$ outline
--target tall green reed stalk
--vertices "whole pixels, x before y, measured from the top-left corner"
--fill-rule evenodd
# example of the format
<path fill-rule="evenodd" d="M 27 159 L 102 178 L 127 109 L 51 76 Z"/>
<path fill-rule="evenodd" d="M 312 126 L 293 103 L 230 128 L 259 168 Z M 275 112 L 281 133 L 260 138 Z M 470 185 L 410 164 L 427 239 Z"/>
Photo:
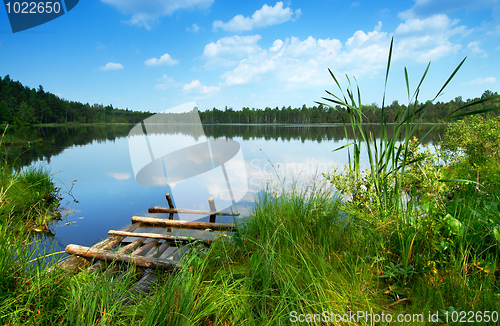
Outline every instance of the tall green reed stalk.
<path fill-rule="evenodd" d="M 349 127 L 352 132 L 353 141 L 334 150 L 335 151 L 352 146 L 354 151 L 348 151 L 348 172 L 354 175 L 355 181 L 361 181 L 363 173 L 361 165 L 361 148 L 365 145 L 367 152 L 369 166 L 370 170 L 367 174 L 368 179 L 374 187 L 375 195 L 373 199 L 378 212 L 378 217 L 383 221 L 390 217 L 397 216 L 405 202 L 403 195 L 403 176 L 407 165 L 417 162 L 409 160 L 410 153 L 409 144 L 427 111 L 428 105 L 438 98 L 463 64 L 466 58 L 461 61 L 431 101 L 424 104 L 419 103 L 419 97 L 422 85 L 430 68 L 430 61 L 427 66 L 415 90 L 411 93 L 407 67 L 404 68 L 405 80 L 409 106 L 403 106 L 393 121 L 388 121 L 387 110 L 385 106 L 388 80 L 392 60 L 394 40 L 392 38 L 390 46 L 385 77 L 381 114 L 382 119 L 380 126 L 378 137 L 374 135 L 371 128 L 375 124 L 368 121 L 362 110 L 361 93 L 358 85 L 354 90 L 350 78 L 346 75 L 348 86 L 344 91 L 338 79 L 329 68 L 329 72 L 342 95 L 338 96 L 326 89 L 326 93 L 331 97 L 321 97 L 327 103 L 317 102 L 335 109 L 332 103 L 346 109 L 348 114 L 348 121 L 343 122 L 345 133 L 347 138 Z M 394 129 L 390 134 L 390 127 Z M 425 159 L 424 156 L 417 160 Z M 399 139 L 403 139 L 400 143 Z"/>

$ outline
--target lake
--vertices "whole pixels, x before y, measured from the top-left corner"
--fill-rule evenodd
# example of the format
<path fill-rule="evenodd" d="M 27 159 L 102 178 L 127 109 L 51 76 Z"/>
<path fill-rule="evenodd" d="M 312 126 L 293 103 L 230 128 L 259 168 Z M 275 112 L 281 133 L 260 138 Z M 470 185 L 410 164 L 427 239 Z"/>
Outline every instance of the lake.
<path fill-rule="evenodd" d="M 131 125 L 98 125 L 100 126 L 41 127 L 19 130 L 7 130 L 13 134 L 22 134 L 30 139 L 44 138 L 45 142 L 28 148 L 14 147 L 5 150 L 3 154 L 18 166 L 36 165 L 49 168 L 63 197 L 61 204 L 62 220 L 49 225 L 53 235 L 45 239 L 52 243 L 49 250 L 62 250 L 70 243 L 88 246 L 105 237 L 110 229 L 118 230 L 128 225 L 132 216 L 154 216 L 147 212 L 150 206 L 166 206 L 165 193 L 171 193 L 176 207 L 209 211 L 208 196 L 214 197 L 217 209 L 238 211 L 242 218 L 248 215 L 256 197 L 270 183 L 284 183 L 288 188 L 294 180 L 305 181 L 321 178 L 321 174 L 347 163 L 347 150 L 331 151 L 349 142 L 342 126 L 294 125 L 204 125 L 196 134 L 178 130 L 171 130 L 167 133 L 152 129 L 145 133 L 146 129 Z M 432 145 L 432 141 L 440 138 L 441 126 L 428 135 L 426 141 Z M 216 221 L 231 222 L 232 217 L 218 217 Z M 201 216 L 185 215 L 180 218 L 194 220 Z M 417 132 L 421 137 L 429 128 L 424 126 Z M 157 150 L 154 144 L 162 145 L 161 150 Z M 144 167 L 151 168 L 147 175 Z M 153 158 L 164 157 L 163 161 Z M 207 155 L 202 154 L 207 147 Z M 198 169 L 203 164 L 208 165 Z"/>

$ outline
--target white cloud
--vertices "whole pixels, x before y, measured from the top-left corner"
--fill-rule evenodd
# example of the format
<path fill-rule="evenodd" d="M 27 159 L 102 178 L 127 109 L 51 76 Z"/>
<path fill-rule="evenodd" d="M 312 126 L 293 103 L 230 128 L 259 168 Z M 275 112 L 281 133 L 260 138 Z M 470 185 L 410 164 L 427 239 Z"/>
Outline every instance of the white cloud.
<path fill-rule="evenodd" d="M 190 27 L 186 28 L 186 31 L 197 33 L 201 28 L 195 23 L 193 23 Z"/>
<path fill-rule="evenodd" d="M 111 172 L 107 174 L 117 180 L 127 180 L 131 178 L 131 173 L 115 173 Z"/>
<path fill-rule="evenodd" d="M 155 89 L 162 90 L 163 90 L 174 87 L 179 85 L 173 78 L 168 76 L 165 73 L 161 78 L 157 79 L 157 84 L 155 85 Z"/>
<path fill-rule="evenodd" d="M 279 50 L 283 45 L 284 44 L 282 40 L 280 39 L 278 39 L 273 42 L 273 46 L 270 49 L 271 52 L 275 52 Z"/>
<path fill-rule="evenodd" d="M 153 26 L 161 16 L 168 16 L 179 10 L 186 9 L 208 9 L 212 4 L 214 0 L 167 0 L 163 1 L 159 0 L 148 1 L 140 0 L 102 0 L 100 1 L 114 7 L 124 14 L 130 14 L 133 16 L 126 23 L 149 29 Z"/>
<path fill-rule="evenodd" d="M 372 74 L 380 68 L 385 66 L 390 39 L 386 33 L 381 31 L 381 24 L 375 27 L 374 31 L 367 33 L 360 31 L 356 32 L 346 43 L 345 48 L 338 39 L 317 39 L 311 36 L 303 40 L 295 37 L 275 40 L 269 49 L 262 48 L 256 43 L 252 43 L 252 50 L 238 62 L 235 68 L 224 73 L 222 77 L 227 85 L 239 85 L 268 80 L 262 76 L 270 73 L 276 78 L 275 82 L 288 87 L 316 87 L 328 82 L 329 77 L 326 71 L 326 67 L 331 67 L 338 71 L 355 75 L 359 77 L 361 75 Z M 229 44 L 225 50 L 229 52 L 234 52 Z M 233 46 L 237 48 L 238 44 L 234 43 Z"/>
<path fill-rule="evenodd" d="M 261 39 L 261 35 L 252 35 L 248 36 L 236 36 L 226 37 L 219 39 L 216 43 L 212 42 L 206 45 L 203 54 L 206 57 L 214 57 L 228 54 L 232 56 L 248 55 L 257 51 L 258 49 L 257 42 Z"/>
<path fill-rule="evenodd" d="M 467 27 L 445 15 L 437 15 L 423 19 L 414 18 L 404 21 L 393 31 L 384 31 L 380 22 L 370 30 L 357 30 L 345 42 L 332 38 L 318 38 L 311 36 L 304 38 L 291 37 L 275 39 L 264 39 L 258 35 L 225 37 L 206 45 L 202 58 L 206 60 L 206 68 L 212 68 L 214 63 L 220 63 L 219 68 L 223 67 L 220 74 L 222 84 L 229 86 L 244 85 L 250 89 L 254 86 L 263 90 L 261 98 L 266 96 L 266 100 L 271 101 L 273 96 L 277 98 L 285 94 L 291 97 L 327 87 L 332 82 L 327 70 L 328 66 L 336 76 L 348 75 L 356 77 L 359 81 L 381 76 L 386 68 L 391 36 L 394 35 L 393 64 L 397 67 L 402 61 L 406 65 L 416 64 L 449 57 L 464 49 L 468 45 L 462 41 L 472 32 Z M 479 43 L 472 42 L 469 47 L 471 51 L 479 48 Z M 275 85 L 279 85 L 279 89 L 272 92 L 267 90 L 274 89 Z M 261 42 L 272 43 L 266 47 Z"/>
<path fill-rule="evenodd" d="M 183 92 L 187 93 L 191 93 L 196 92 L 205 95 L 209 95 L 216 92 L 220 90 L 220 87 L 216 86 L 203 86 L 199 80 L 193 80 L 188 84 L 184 85 L 183 90 Z"/>
<path fill-rule="evenodd" d="M 487 57 L 488 55 L 481 47 L 479 41 L 471 41 L 467 46 L 467 50 L 474 54 L 475 54 L 479 55 L 483 57 Z"/>
<path fill-rule="evenodd" d="M 110 62 L 103 66 L 98 69 L 105 71 L 112 70 L 119 70 L 124 69 L 124 67 L 123 65 L 119 63 Z"/>
<path fill-rule="evenodd" d="M 398 16 L 403 19 L 418 18 L 416 17 L 422 18 L 432 16 L 438 14 L 443 14 L 453 12 L 461 9 L 472 10 L 477 10 L 487 8 L 493 8 L 498 7 L 498 0 L 476 0 L 472 1 L 468 0 L 416 0 L 414 6 L 410 9 L 399 13 Z"/>
<path fill-rule="evenodd" d="M 486 77 L 484 78 L 477 78 L 467 83 L 469 85 L 476 85 L 489 84 L 496 83 L 497 81 L 496 77 Z"/>
<path fill-rule="evenodd" d="M 167 53 L 166 53 L 159 58 L 161 59 L 153 58 L 147 59 L 145 62 L 146 65 L 150 66 L 154 66 L 165 65 L 170 66 L 175 65 L 179 63 L 177 60 L 172 59 L 170 55 Z"/>
<path fill-rule="evenodd" d="M 242 15 L 238 15 L 232 18 L 229 22 L 225 23 L 220 20 L 214 21 L 213 28 L 215 31 L 221 29 L 233 32 L 250 31 L 256 28 L 264 27 L 274 25 L 281 24 L 299 17 L 301 13 L 300 9 L 295 10 L 295 11 L 288 7 L 284 8 L 282 1 L 276 3 L 274 7 L 264 4 L 262 8 L 254 12 L 254 14 L 250 17 L 245 17 Z"/>
<path fill-rule="evenodd" d="M 463 25 L 459 25 L 459 20 L 451 20 L 447 15 L 435 15 L 424 19 L 413 18 L 406 21 L 398 26 L 395 31 L 396 40 L 398 40 L 395 53 L 395 58 L 402 58 L 414 60 L 418 62 L 426 62 L 440 58 L 457 52 L 462 48 L 461 44 L 452 42 L 451 38 L 455 36 L 465 36 L 471 32 Z"/>
<path fill-rule="evenodd" d="M 233 66 L 237 64 L 239 60 L 260 51 L 261 50 L 257 43 L 261 39 L 260 35 L 238 36 L 234 36 L 221 38 L 216 42 L 212 42 L 206 45 L 203 52 L 203 57 L 208 60 L 206 66 L 208 68 L 213 68 L 221 66 Z"/>

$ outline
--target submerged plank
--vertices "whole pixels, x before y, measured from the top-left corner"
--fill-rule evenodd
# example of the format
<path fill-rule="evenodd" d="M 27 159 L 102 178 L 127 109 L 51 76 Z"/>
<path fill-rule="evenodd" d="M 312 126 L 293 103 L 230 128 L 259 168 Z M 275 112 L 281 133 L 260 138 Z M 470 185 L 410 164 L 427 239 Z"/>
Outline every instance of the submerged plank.
<path fill-rule="evenodd" d="M 136 256 L 132 255 L 120 254 L 114 252 L 95 249 L 88 247 L 71 244 L 66 247 L 65 251 L 69 254 L 76 255 L 87 258 L 92 258 L 110 262 L 114 261 L 127 263 L 134 264 L 137 266 L 145 268 L 158 268 L 166 270 L 172 270 L 176 268 L 180 268 L 180 265 L 176 262 L 169 261 L 153 258 Z"/>
<path fill-rule="evenodd" d="M 142 297 L 147 294 L 150 290 L 152 286 L 158 278 L 157 274 L 150 272 L 146 272 L 141 279 L 132 286 L 127 293 L 120 298 L 120 300 L 123 300 L 123 305 L 129 304 L 133 298 L 138 298 Z"/>
<path fill-rule="evenodd" d="M 145 225 L 149 225 L 165 227 L 178 227 L 192 229 L 203 229 L 201 230 L 210 229 L 215 231 L 224 230 L 235 230 L 235 226 L 233 224 L 219 223 L 202 222 L 192 221 L 194 222 L 179 220 L 174 220 L 157 218 L 137 216 L 133 216 L 131 220 L 134 223 L 142 223 Z"/>

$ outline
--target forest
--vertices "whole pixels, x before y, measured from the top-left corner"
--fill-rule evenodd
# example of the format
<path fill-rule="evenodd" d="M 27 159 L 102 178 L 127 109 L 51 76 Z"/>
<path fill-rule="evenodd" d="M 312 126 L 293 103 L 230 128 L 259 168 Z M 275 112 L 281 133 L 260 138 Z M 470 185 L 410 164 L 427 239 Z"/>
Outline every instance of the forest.
<path fill-rule="evenodd" d="M 45 91 L 41 84 L 37 89 L 24 86 L 18 81 L 12 80 L 8 74 L 4 78 L 0 77 L 0 124 L 30 125 L 35 124 L 86 123 L 138 123 L 154 113 L 115 108 L 111 105 L 93 104 L 79 102 L 62 99 L 56 95 Z M 244 107 L 240 110 L 235 110 L 227 107 L 223 110 L 215 108 L 199 111 L 201 122 L 205 124 L 230 123 L 252 124 L 273 123 L 298 124 L 342 123 L 348 115 L 346 109 L 339 106 L 333 107 L 320 104 L 308 108 L 305 104 L 300 108 L 284 107 L 267 108 L 263 109 Z M 464 100 L 459 96 L 448 102 L 427 103 L 427 109 L 422 122 L 437 122 L 446 118 L 455 110 L 469 103 L 499 94 L 486 89 L 480 98 Z M 362 106 L 365 122 L 381 122 L 381 108 L 376 104 Z M 405 111 L 406 106 L 394 100 L 390 105 L 385 107 L 386 122 L 393 122 L 399 112 Z M 470 106 L 463 112 L 472 111 L 500 105 L 497 99 Z M 488 112 L 489 117 L 497 116 L 499 111 Z M 446 122 L 454 121 L 447 118 Z"/>
<path fill-rule="evenodd" d="M 41 85 L 36 89 L 24 86 L 18 81 L 13 81 L 8 74 L 4 78 L 0 77 L 0 123 L 7 124 L 24 125 L 57 123 L 137 123 L 152 115 L 152 113 L 134 111 L 127 109 L 121 109 L 115 108 L 111 105 L 104 106 L 101 104 L 85 104 L 75 101 L 70 101 L 62 99 L 54 94 L 45 91 Z"/>
<path fill-rule="evenodd" d="M 213 107 L 213 110 L 200 111 L 201 122 L 207 124 L 216 123 L 283 123 L 298 124 L 341 123 L 348 120 L 348 114 L 346 109 L 339 106 L 332 107 L 319 104 L 310 108 L 304 105 L 300 108 L 293 108 L 290 106 L 281 108 L 277 107 L 273 108 L 267 107 L 264 109 L 243 107 L 242 110 L 235 110 L 226 107 L 223 111 Z M 427 103 L 427 111 L 423 117 L 422 122 L 437 122 L 446 118 L 455 110 L 474 101 L 496 95 L 498 94 L 487 89 L 479 98 L 464 100 L 459 96 L 449 102 L 445 102 Z M 362 107 L 365 122 L 381 122 L 382 118 L 382 111 L 378 105 L 374 103 Z M 399 112 L 403 112 L 407 106 L 401 104 L 397 101 L 393 101 L 390 105 L 385 107 L 386 122 L 393 122 Z M 490 101 L 486 101 L 469 107 L 461 112 L 465 113 L 500 105 L 498 99 Z M 498 111 L 493 111 L 487 115 L 492 117 L 498 115 Z M 450 122 L 454 119 L 447 119 L 446 122 Z"/>

